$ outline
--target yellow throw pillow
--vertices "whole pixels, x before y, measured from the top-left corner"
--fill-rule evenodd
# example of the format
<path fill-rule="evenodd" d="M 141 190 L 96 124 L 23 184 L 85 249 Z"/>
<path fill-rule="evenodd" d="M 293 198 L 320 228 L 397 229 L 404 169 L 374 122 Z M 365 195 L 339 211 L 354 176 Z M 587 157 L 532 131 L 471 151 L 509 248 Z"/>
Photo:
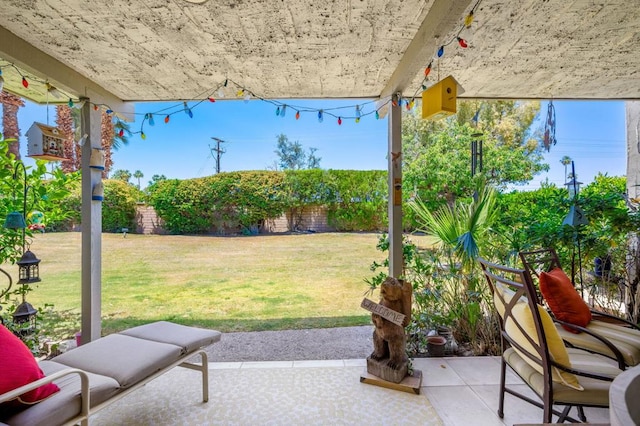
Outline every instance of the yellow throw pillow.
<path fill-rule="evenodd" d="M 560 337 L 551 317 L 542 306 L 537 305 L 548 346 L 550 356 L 556 362 L 567 367 L 571 367 L 569 356 L 563 341 Z M 524 303 L 517 303 L 512 310 L 513 319 L 518 322 L 525 332 L 534 342 L 538 343 L 538 337 L 532 314 L 528 304 Z M 530 353 L 537 356 L 537 352 L 525 336 L 518 328 L 510 316 L 505 323 L 505 330 L 510 337 L 521 346 Z M 578 379 L 574 374 L 563 371 L 555 367 L 552 367 L 552 380 L 556 382 L 580 391 L 585 390 L 579 383 Z M 542 366 L 538 364 L 520 351 L 514 348 L 525 361 L 533 368 L 540 373 L 542 373 Z"/>

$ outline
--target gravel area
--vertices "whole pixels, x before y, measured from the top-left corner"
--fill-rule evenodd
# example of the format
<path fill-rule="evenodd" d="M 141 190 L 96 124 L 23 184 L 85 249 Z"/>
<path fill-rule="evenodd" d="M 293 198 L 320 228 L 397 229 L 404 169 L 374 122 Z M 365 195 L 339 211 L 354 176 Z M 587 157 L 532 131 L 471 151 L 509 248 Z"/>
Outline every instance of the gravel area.
<path fill-rule="evenodd" d="M 324 360 L 331 359 L 355 359 L 366 358 L 373 349 L 372 339 L 373 325 L 368 326 L 294 330 L 251 332 L 223 333 L 220 341 L 207 349 L 209 361 L 218 362 L 266 361 Z"/>

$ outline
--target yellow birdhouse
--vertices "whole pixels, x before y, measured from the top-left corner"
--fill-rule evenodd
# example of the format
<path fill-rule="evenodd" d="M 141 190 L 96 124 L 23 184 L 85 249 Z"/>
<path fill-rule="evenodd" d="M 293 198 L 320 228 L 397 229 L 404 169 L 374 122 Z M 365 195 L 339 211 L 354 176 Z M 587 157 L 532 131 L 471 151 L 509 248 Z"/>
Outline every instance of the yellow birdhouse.
<path fill-rule="evenodd" d="M 458 83 L 452 76 L 448 76 L 422 92 L 422 118 L 425 119 L 437 120 L 456 113 L 457 109 L 457 105 Z"/>
<path fill-rule="evenodd" d="M 46 125 L 35 121 L 26 134 L 28 142 L 27 149 L 27 156 L 39 159 L 53 161 L 60 161 L 65 160 L 63 150 L 64 135 L 58 128 Z"/>

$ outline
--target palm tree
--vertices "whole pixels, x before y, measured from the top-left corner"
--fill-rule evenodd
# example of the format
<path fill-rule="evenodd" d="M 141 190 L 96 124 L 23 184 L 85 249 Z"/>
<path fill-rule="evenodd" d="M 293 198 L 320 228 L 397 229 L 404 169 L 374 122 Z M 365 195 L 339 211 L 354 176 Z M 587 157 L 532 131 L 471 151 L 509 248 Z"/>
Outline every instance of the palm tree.
<path fill-rule="evenodd" d="M 565 156 L 562 157 L 560 161 L 564 167 L 565 185 L 567 182 L 568 177 L 567 174 L 567 166 L 571 164 L 572 161 L 570 157 L 565 155 Z"/>
<path fill-rule="evenodd" d="M 140 191 L 140 179 L 144 177 L 143 173 L 139 170 L 136 170 L 133 175 L 133 177 L 137 179 L 138 183 L 138 188 Z"/>
<path fill-rule="evenodd" d="M 3 116 L 2 118 L 3 132 L 5 139 L 14 139 L 14 141 L 9 144 L 9 149 L 7 154 L 13 154 L 18 161 L 21 158 L 20 153 L 20 144 L 19 140 L 20 132 L 17 115 L 19 108 L 24 106 L 24 102 L 21 98 L 9 93 L 2 91 L 0 94 L 0 102 L 3 106 Z"/>

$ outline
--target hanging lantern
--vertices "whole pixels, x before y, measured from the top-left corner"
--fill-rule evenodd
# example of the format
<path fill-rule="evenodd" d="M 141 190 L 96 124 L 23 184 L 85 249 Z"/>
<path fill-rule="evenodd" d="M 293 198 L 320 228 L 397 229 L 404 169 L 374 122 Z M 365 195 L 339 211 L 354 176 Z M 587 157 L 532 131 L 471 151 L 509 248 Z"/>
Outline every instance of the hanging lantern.
<path fill-rule="evenodd" d="M 20 212 L 15 211 L 9 213 L 6 218 L 4 223 L 4 227 L 8 229 L 22 229 L 26 228 L 26 223 L 23 214 Z"/>
<path fill-rule="evenodd" d="M 29 284 L 41 281 L 39 274 L 39 266 L 40 260 L 28 249 L 17 262 L 19 269 L 19 277 L 18 284 Z"/>
<path fill-rule="evenodd" d="M 16 309 L 13 314 L 13 320 L 14 324 L 19 325 L 19 334 L 23 336 L 30 335 L 35 331 L 36 327 L 36 321 L 37 311 L 29 302 L 23 301 Z"/>

